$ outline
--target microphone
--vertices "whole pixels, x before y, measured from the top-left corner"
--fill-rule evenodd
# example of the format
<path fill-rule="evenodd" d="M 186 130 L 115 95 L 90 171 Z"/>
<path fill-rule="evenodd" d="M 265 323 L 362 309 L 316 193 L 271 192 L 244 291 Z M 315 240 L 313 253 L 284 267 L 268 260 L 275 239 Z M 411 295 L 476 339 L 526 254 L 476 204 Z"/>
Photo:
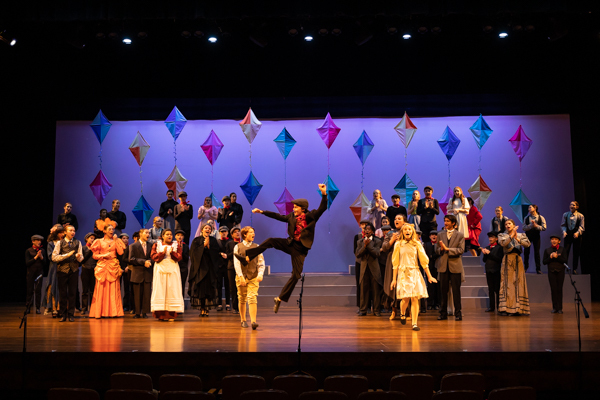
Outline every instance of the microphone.
<path fill-rule="evenodd" d="M 562 265 L 564 265 L 566 269 L 570 271 L 570 270 L 569 266 L 565 263 Z"/>
<path fill-rule="evenodd" d="M 41 273 L 35 280 L 34 282 L 36 282 L 41 278 L 42 278 L 43 275 Z"/>

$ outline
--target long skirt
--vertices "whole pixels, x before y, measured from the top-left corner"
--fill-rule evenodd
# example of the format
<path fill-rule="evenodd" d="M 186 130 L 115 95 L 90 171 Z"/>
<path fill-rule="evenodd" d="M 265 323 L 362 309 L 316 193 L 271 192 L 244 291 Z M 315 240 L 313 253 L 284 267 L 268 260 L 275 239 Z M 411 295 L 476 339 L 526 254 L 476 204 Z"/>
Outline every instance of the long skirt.
<path fill-rule="evenodd" d="M 124 316 L 121 293 L 120 281 L 120 277 L 122 273 L 117 258 L 107 260 L 101 260 L 98 262 L 94 272 L 96 279 L 96 284 L 88 318 L 117 317 Z"/>
<path fill-rule="evenodd" d="M 524 267 L 520 255 L 513 253 L 504 256 L 501 268 L 501 282 L 499 298 L 499 304 L 498 311 L 513 314 L 530 315 L 530 308 L 526 280 Z"/>
<path fill-rule="evenodd" d="M 397 292 L 396 296 L 398 299 L 409 298 L 416 298 L 420 299 L 429 297 L 425 282 L 418 266 L 401 266 L 398 273 L 396 290 Z"/>
<path fill-rule="evenodd" d="M 153 284 L 151 299 L 151 312 L 160 312 L 155 315 L 160 319 L 158 316 L 167 313 L 159 313 L 165 311 L 176 313 L 184 313 L 184 302 L 182 292 L 181 280 L 179 264 L 171 259 L 167 258 L 154 265 Z M 177 314 L 169 314 L 172 319 Z"/>

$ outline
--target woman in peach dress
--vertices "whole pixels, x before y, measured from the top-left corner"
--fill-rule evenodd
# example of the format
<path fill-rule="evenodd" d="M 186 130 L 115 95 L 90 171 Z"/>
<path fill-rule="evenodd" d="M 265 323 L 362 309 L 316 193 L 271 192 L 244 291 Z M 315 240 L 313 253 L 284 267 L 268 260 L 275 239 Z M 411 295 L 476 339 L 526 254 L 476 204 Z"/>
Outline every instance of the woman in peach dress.
<path fill-rule="evenodd" d="M 94 241 L 91 247 L 94 259 L 98 260 L 95 270 L 95 277 L 97 281 L 88 318 L 117 317 L 124 316 L 121 294 L 120 279 L 122 273 L 119 262 L 117 258 L 117 254 L 121 255 L 126 246 L 122 240 L 116 237 L 115 233 L 116 222 L 106 219 L 107 220 L 97 222 L 104 233 L 104 237 Z"/>

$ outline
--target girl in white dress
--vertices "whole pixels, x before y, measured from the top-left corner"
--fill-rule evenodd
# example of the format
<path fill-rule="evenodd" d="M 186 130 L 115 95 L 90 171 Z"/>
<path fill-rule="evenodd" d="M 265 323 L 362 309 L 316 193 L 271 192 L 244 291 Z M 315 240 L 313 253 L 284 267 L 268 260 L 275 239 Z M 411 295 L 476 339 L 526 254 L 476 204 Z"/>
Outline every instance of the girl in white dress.
<path fill-rule="evenodd" d="M 454 189 L 454 194 L 451 201 L 447 206 L 447 214 L 452 214 L 456 216 L 457 220 L 457 228 L 464 236 L 468 241 L 469 235 L 467 217 L 470 207 L 469 203 L 466 197 L 465 197 L 461 188 L 457 186 Z"/>
<path fill-rule="evenodd" d="M 180 270 L 178 262 L 182 257 L 182 247 L 178 245 L 178 242 L 173 240 L 173 235 L 171 229 L 165 229 L 162 233 L 161 240 L 156 242 L 152 247 L 151 258 L 155 262 L 154 266 L 152 295 L 151 296 L 151 310 L 154 317 L 160 320 L 167 320 L 172 321 L 177 317 L 177 313 L 184 313 L 184 304 L 181 281 Z"/>
<path fill-rule="evenodd" d="M 401 314 L 400 318 L 402 325 L 406 324 L 406 311 L 410 300 L 411 303 L 412 329 L 416 331 L 420 330 L 417 324 L 420 299 L 428 297 L 427 288 L 419 268 L 419 261 L 425 272 L 430 283 L 437 283 L 436 279 L 432 277 L 428 266 L 429 260 L 421 243 L 418 241 L 416 233 L 412 224 L 404 224 L 401 231 L 400 240 L 396 242 L 392 258 L 393 272 L 393 279 L 391 285 L 391 290 L 396 289 L 397 298 L 401 300 Z"/>

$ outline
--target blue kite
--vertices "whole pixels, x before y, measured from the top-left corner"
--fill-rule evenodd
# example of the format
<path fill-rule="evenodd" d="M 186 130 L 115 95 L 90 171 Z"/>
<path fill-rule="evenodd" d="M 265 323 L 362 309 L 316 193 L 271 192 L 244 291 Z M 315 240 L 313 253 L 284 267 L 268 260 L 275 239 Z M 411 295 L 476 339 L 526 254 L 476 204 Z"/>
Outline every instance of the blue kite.
<path fill-rule="evenodd" d="M 447 126 L 444 131 L 441 137 L 437 141 L 441 149 L 445 155 L 449 162 L 457 150 L 460 143 L 460 139 L 453 133 L 451 129 Z"/>

